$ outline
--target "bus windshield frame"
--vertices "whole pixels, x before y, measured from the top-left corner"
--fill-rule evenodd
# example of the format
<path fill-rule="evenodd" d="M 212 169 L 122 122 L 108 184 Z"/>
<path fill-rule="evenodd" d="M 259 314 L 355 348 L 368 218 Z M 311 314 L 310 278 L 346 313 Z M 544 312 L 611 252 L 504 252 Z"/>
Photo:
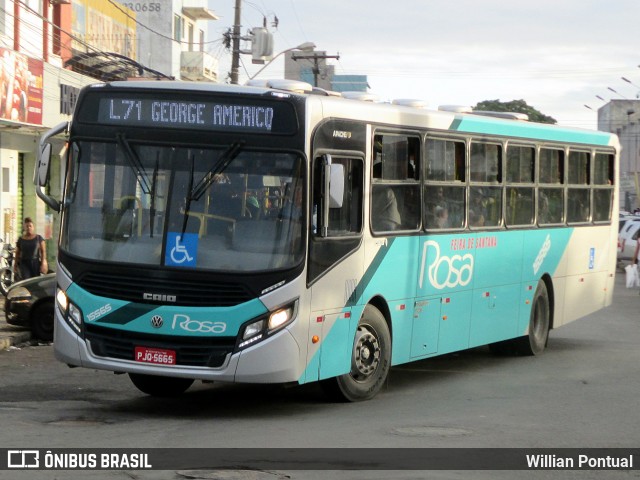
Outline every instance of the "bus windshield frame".
<path fill-rule="evenodd" d="M 186 142 L 178 146 L 127 138 L 122 133 L 116 140 L 75 139 L 71 144 L 64 200 L 64 216 L 73 220 L 62 224 L 60 247 L 62 251 L 77 258 L 93 262 L 119 263 L 139 266 L 247 273 L 293 268 L 303 262 L 306 215 L 303 205 L 305 162 L 301 154 L 294 151 L 248 148 L 238 141 L 228 145 L 188 146 Z"/>

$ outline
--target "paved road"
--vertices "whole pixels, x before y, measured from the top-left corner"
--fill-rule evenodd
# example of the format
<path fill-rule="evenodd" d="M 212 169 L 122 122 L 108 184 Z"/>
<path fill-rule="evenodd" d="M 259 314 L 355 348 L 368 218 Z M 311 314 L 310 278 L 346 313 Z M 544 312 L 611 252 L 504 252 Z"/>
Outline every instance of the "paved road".
<path fill-rule="evenodd" d="M 637 291 L 626 290 L 619 273 L 614 306 L 552 332 L 547 351 L 541 357 L 504 358 L 492 356 L 485 347 L 394 368 L 387 388 L 372 401 L 355 404 L 327 404 L 315 384 L 287 390 L 279 387 L 197 384 L 179 399 L 154 399 L 140 394 L 124 376 L 84 369 L 70 369 L 52 360 L 52 346 L 38 346 L 0 352 L 0 445 L 7 448 L 118 447 L 283 447 L 288 448 L 421 447 L 619 448 L 640 447 L 639 409 L 640 385 L 640 297 Z M 0 472 L 0 478 L 71 478 L 104 479 L 108 478 L 169 479 L 183 478 L 254 479 L 328 479 L 328 471 L 281 471 L 173 472 L 57 472 Z M 476 478 L 575 479 L 640 478 L 640 470 L 629 472 L 548 471 L 490 472 L 448 471 L 444 472 L 378 471 L 335 472 L 332 477 L 353 479 Z"/>

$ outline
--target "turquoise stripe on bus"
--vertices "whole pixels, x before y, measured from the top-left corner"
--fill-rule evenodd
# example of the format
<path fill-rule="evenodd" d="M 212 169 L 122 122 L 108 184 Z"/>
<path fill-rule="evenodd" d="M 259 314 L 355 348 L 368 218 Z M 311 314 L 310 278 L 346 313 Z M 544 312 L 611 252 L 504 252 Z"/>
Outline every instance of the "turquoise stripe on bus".
<path fill-rule="evenodd" d="M 158 305 L 129 302 L 94 295 L 81 288 L 76 284 L 72 284 L 66 292 L 69 299 L 82 311 L 84 323 L 133 332 L 162 335 L 205 337 L 237 337 L 241 324 L 268 312 L 267 308 L 260 300 L 256 299 L 231 307 L 214 307 L 210 308 Z"/>
<path fill-rule="evenodd" d="M 345 307 L 361 305 L 378 294 L 388 303 L 391 314 L 393 341 L 392 364 L 396 365 L 421 358 L 452 352 L 526 334 L 528 326 L 532 298 L 537 284 L 543 274 L 555 275 L 572 236 L 573 228 L 506 230 L 398 237 L 382 246 L 367 269 L 357 288 L 359 295 L 356 302 Z M 344 358 L 345 335 L 353 337 L 362 308 L 353 308 L 349 333 L 344 331 L 344 322 L 339 330 L 325 333 L 321 348 L 309 363 L 300 381 L 312 381 L 318 378 L 326 378 L 347 373 L 350 367 L 348 361 L 341 365 L 332 364 L 330 372 L 319 358 Z"/>
<path fill-rule="evenodd" d="M 612 136 L 611 134 L 604 132 L 585 130 L 566 129 L 553 125 L 534 123 L 510 121 L 502 121 L 486 117 L 476 116 L 457 118 L 451 125 L 451 130 L 463 132 L 519 137 L 529 139 L 568 142 L 602 146 L 609 146 Z"/>

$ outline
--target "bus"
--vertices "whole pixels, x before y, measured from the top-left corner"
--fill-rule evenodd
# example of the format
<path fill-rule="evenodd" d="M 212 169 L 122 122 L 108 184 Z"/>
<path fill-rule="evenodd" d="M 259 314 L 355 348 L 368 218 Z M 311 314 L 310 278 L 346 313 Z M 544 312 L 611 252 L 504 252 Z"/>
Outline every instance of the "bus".
<path fill-rule="evenodd" d="M 180 395 L 196 381 L 301 384 L 319 381 L 331 398 L 348 402 L 370 399 L 379 392 L 393 366 L 484 345 L 501 354 L 538 355 L 546 348 L 549 331 L 611 304 L 614 285 L 618 203 L 618 143 L 615 134 L 528 122 L 523 116 L 445 107 L 433 111 L 408 102 L 380 103 L 336 96 L 301 82 L 269 82 L 264 87 L 172 82 L 125 81 L 87 86 L 80 92 L 73 118 L 42 135 L 34 179 L 38 196 L 60 215 L 54 345 L 55 357 L 68 365 L 126 373 L 139 391 L 156 396 Z M 54 144 L 66 144 L 60 151 L 64 185 L 58 199 L 46 192 Z"/>

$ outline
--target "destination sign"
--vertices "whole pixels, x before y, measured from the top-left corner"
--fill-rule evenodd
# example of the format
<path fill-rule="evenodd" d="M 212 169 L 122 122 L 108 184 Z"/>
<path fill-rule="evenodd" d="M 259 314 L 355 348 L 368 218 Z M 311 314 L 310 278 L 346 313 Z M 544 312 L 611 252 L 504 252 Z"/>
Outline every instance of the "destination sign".
<path fill-rule="evenodd" d="M 249 101 L 233 99 L 223 100 L 189 100 L 174 98 L 161 98 L 137 95 L 128 96 L 116 95 L 104 96 L 100 95 L 97 112 L 87 104 L 85 109 L 79 111 L 80 121 L 110 125 L 119 125 L 137 127 L 151 127 L 224 131 L 241 131 L 253 133 L 276 134 L 288 134 L 295 133 L 297 126 L 295 113 L 291 105 L 285 102 Z"/>

